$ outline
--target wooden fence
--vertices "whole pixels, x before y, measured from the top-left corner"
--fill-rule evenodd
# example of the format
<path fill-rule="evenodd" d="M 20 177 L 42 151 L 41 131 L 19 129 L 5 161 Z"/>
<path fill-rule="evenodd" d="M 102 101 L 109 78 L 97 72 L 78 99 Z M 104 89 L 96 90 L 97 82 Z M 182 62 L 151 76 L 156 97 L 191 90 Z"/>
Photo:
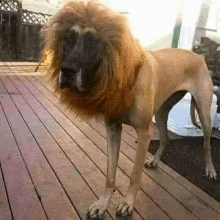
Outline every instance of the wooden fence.
<path fill-rule="evenodd" d="M 0 1 L 0 59 L 8 61 L 11 60 L 39 60 L 40 56 L 40 46 L 41 48 L 40 39 L 40 31 L 42 26 L 47 22 L 51 15 L 40 13 L 30 11 L 22 9 L 22 5 L 21 2 L 15 0 L 13 1 Z"/>

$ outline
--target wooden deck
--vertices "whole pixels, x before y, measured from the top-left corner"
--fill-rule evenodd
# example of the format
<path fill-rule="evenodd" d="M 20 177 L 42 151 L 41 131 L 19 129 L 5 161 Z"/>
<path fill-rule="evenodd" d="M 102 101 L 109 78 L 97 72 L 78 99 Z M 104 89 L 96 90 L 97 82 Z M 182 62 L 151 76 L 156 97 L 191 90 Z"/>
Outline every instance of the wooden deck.
<path fill-rule="evenodd" d="M 105 130 L 103 124 L 93 121 L 88 124 L 75 118 L 60 105 L 58 99 L 53 93 L 50 87 L 44 84 L 42 77 L 43 70 L 42 66 L 37 73 L 33 72 L 37 63 L 0 63 L 0 220 L 16 219 L 21 220 L 44 219 L 57 220 L 76 219 L 86 219 L 85 214 L 88 208 L 98 197 L 102 192 L 105 186 L 106 164 L 106 147 Z M 155 170 L 144 169 L 141 188 L 138 193 L 135 205 L 135 212 L 131 218 L 123 218 L 136 220 L 143 219 L 154 220 L 179 219 L 187 220 L 194 219 L 215 220 L 220 219 L 220 204 L 201 190 L 161 162 L 159 168 Z M 111 200 L 105 219 L 116 219 L 115 212 L 120 199 L 127 189 L 134 159 L 137 139 L 134 130 L 124 125 L 116 184 L 117 188 Z M 153 138 L 157 138 L 156 132 Z"/>

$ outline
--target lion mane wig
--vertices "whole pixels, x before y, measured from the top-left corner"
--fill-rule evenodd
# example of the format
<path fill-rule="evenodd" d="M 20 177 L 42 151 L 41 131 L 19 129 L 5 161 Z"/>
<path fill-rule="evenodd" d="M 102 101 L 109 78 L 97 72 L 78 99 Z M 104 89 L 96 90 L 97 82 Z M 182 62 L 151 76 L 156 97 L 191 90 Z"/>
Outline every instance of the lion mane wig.
<path fill-rule="evenodd" d="M 70 1 L 63 6 L 49 21 L 42 30 L 42 35 L 44 48 L 43 53 L 43 58 L 48 65 L 47 75 L 55 90 L 60 96 L 61 103 L 65 104 L 67 108 L 74 112 L 78 116 L 88 118 L 101 115 L 112 117 L 118 115 L 123 111 L 131 106 L 134 99 L 134 95 L 133 86 L 138 75 L 139 71 L 145 60 L 144 51 L 137 40 L 132 35 L 125 15 L 123 15 L 103 6 L 95 1 L 84 2 L 74 1 Z M 100 51 L 101 61 L 97 73 L 100 79 L 94 89 L 90 94 L 81 94 L 68 89 L 59 89 L 59 79 L 58 81 L 63 52 L 62 46 L 63 38 L 70 30 L 75 25 L 80 25 L 86 27 L 90 27 L 94 28 L 96 32 L 102 40 L 104 44 L 104 49 Z"/>

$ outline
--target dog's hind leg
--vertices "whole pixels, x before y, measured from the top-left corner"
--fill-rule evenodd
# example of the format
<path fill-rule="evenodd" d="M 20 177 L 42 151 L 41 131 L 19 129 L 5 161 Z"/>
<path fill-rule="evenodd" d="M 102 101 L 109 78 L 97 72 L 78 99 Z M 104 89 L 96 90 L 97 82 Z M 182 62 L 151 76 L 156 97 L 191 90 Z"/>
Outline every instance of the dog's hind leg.
<path fill-rule="evenodd" d="M 215 169 L 213 165 L 211 154 L 211 150 L 210 141 L 212 129 L 211 124 L 211 112 L 212 96 L 213 94 L 211 88 L 210 89 L 204 88 L 204 90 L 200 90 L 202 88 L 198 89 L 192 93 L 193 97 L 195 100 L 196 104 L 196 108 L 198 112 L 202 127 L 204 136 L 204 146 L 205 166 L 205 172 L 207 177 L 211 179 L 216 179 L 217 175 Z"/>
<path fill-rule="evenodd" d="M 153 168 L 157 167 L 158 164 L 165 149 L 165 148 L 169 143 L 169 137 L 167 127 L 167 122 L 169 113 L 172 108 L 177 102 L 181 100 L 186 93 L 186 91 L 179 91 L 175 93 L 170 97 L 168 98 L 158 110 L 155 114 L 155 118 L 157 126 L 159 131 L 160 137 L 160 146 L 156 153 L 153 157 L 149 158 L 146 159 L 145 163 L 145 167 L 149 168 Z"/>
<path fill-rule="evenodd" d="M 121 138 L 122 124 L 120 121 L 112 119 L 108 119 L 110 120 L 106 120 L 107 142 L 107 151 L 108 157 L 107 166 L 107 170 L 106 185 L 105 190 L 102 196 L 100 196 L 100 199 L 92 204 L 88 210 L 87 215 L 87 217 L 92 218 L 98 218 L 96 219 L 103 218 L 103 217 L 108 205 L 108 203 L 115 189 L 115 179 L 118 161 L 118 160 L 120 145 Z"/>
<path fill-rule="evenodd" d="M 164 151 L 166 146 L 169 142 L 169 137 L 167 129 L 167 122 L 169 111 L 168 112 L 164 105 L 159 108 L 160 109 L 156 112 L 155 117 L 156 123 L 159 131 L 160 137 L 160 146 L 156 153 L 153 157 L 149 158 L 146 159 L 145 163 L 145 167 L 150 168 L 156 168 Z"/>

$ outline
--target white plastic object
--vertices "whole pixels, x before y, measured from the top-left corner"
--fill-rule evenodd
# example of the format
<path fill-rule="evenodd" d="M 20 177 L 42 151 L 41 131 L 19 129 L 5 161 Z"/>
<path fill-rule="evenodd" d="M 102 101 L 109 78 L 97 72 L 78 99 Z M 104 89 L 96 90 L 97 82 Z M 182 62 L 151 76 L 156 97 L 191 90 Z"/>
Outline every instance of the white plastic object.
<path fill-rule="evenodd" d="M 174 133 L 181 136 L 203 136 L 203 131 L 192 124 L 190 112 L 191 94 L 188 92 L 171 110 L 169 114 L 168 121 L 168 130 L 169 130 Z M 212 126 L 213 126 L 217 110 L 217 97 L 214 93 L 213 96 L 212 104 L 211 108 L 211 112 Z M 196 112 L 196 121 L 197 121 L 199 125 L 201 125 L 197 111 Z"/>

